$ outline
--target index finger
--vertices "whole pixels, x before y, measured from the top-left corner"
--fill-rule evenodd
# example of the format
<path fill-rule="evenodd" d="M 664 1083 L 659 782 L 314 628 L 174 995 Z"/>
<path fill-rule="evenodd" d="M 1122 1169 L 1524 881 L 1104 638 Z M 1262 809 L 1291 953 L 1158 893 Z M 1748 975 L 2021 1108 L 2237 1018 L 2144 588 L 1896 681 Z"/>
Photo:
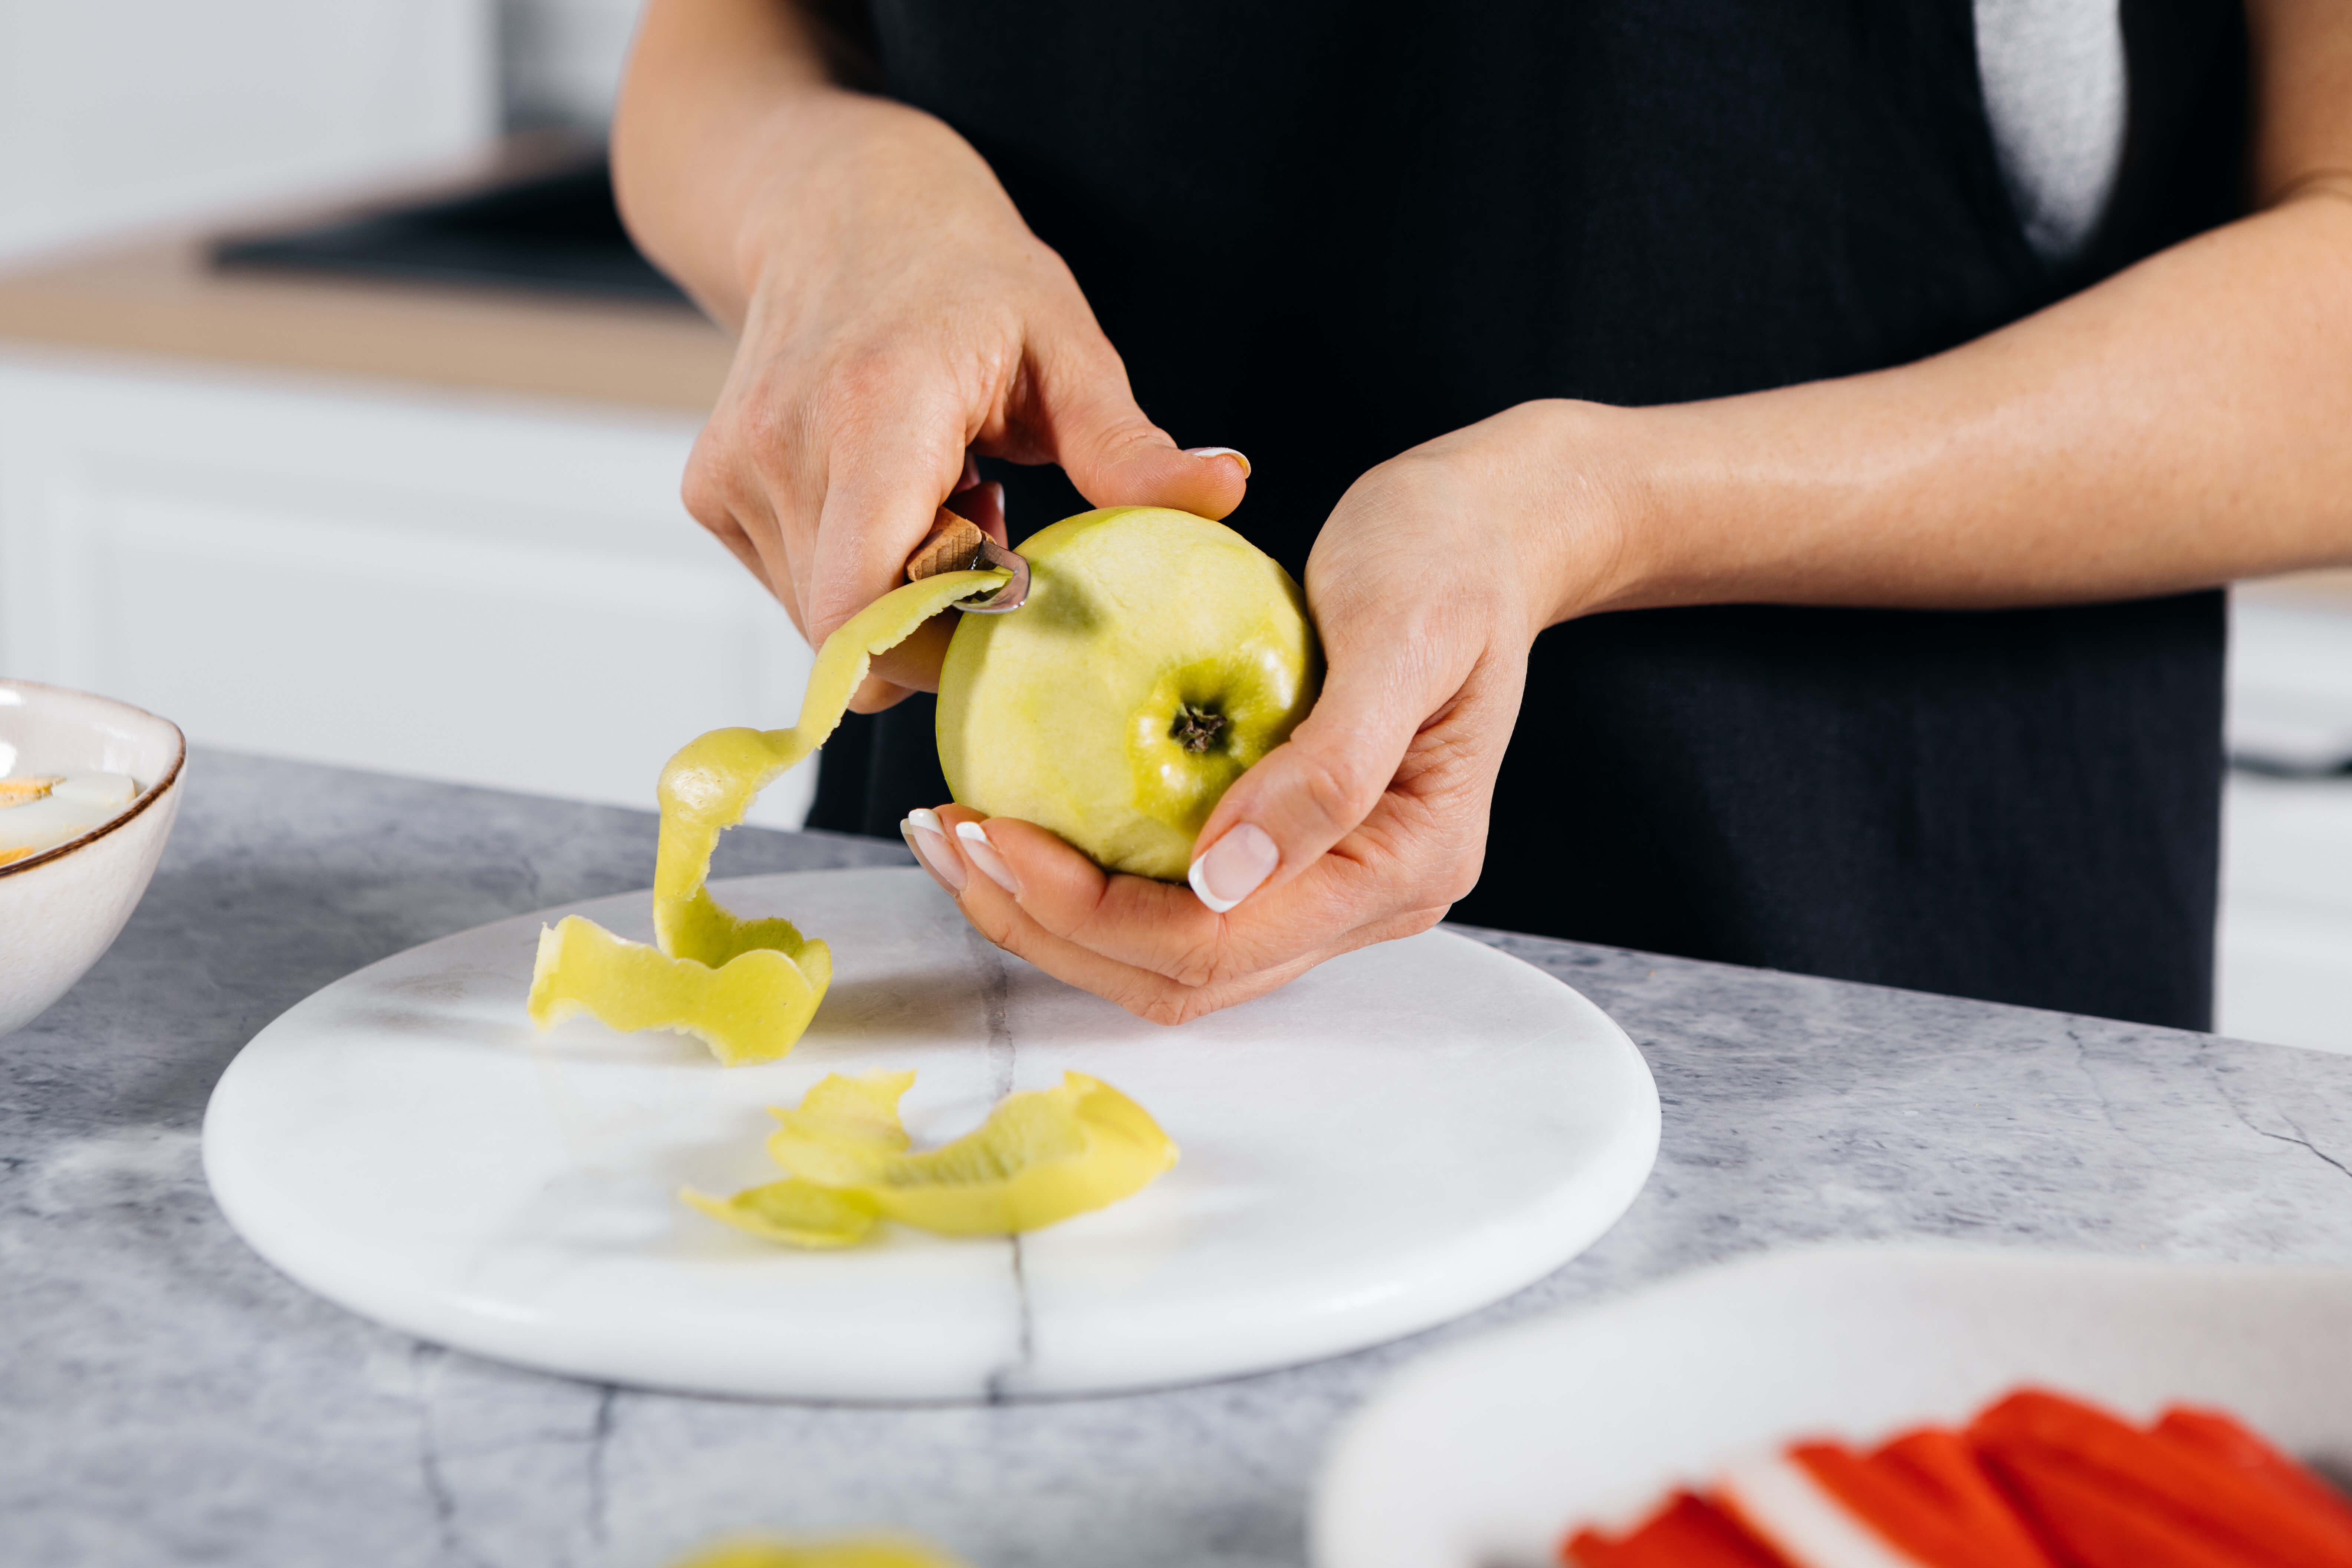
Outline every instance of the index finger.
<path fill-rule="evenodd" d="M 809 637 L 817 646 L 849 617 L 903 582 L 907 557 L 931 530 L 941 504 L 965 472 L 966 456 L 961 414 L 942 412 L 937 416 L 910 416 L 879 426 L 852 427 L 837 434 L 828 451 L 814 550 L 800 590 Z M 952 624 L 951 616 L 942 616 L 892 649 L 875 657 L 865 694 L 870 697 L 877 681 L 909 689 L 934 689 Z"/>

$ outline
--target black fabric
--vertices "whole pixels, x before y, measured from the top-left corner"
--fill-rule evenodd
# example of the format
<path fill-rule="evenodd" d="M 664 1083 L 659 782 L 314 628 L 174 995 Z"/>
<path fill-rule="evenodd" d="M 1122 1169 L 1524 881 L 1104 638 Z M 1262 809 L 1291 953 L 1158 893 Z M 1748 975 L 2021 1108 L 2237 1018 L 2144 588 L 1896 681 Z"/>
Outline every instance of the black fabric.
<path fill-rule="evenodd" d="M 939 761 L 935 733 L 936 699 L 919 692 L 880 715 L 846 714 L 822 751 L 815 795 L 807 821 L 810 826 L 893 838 L 900 836 L 899 822 L 914 808 L 944 805 L 951 796 Z"/>
<path fill-rule="evenodd" d="M 1644 405 L 1730 394 L 1905 363 L 1975 337 L 2231 212 L 2242 128 L 2243 25 L 2232 0 L 2124 0 L 2132 121 L 2122 188 L 2087 262 L 2057 278 L 2032 254 L 2003 194 L 1977 81 L 1970 0 L 1498 0 L 1478 6 L 1010 0 L 875 0 L 875 42 L 888 89 L 956 125 L 989 160 L 1035 230 L 1070 261 L 1151 416 L 1183 441 L 1238 446 L 1254 459 L 1250 499 L 1231 521 L 1297 573 L 1323 517 L 1362 470 L 1417 442 L 1538 395 Z M 1601 616 L 1543 636 L 1497 797 L 1497 849 L 1457 918 L 1533 931 L 2189 1026 L 2209 1022 L 2220 772 L 2220 598 L 2210 595 L 2139 605 L 1968 616 L 1733 607 Z M 929 748 L 929 705 L 908 704 L 841 738 L 870 759 L 858 790 L 822 780 L 820 825 L 892 832 L 905 808 L 944 799 Z M 1006 470 L 1014 537 L 1083 506 L 1057 471 Z"/>

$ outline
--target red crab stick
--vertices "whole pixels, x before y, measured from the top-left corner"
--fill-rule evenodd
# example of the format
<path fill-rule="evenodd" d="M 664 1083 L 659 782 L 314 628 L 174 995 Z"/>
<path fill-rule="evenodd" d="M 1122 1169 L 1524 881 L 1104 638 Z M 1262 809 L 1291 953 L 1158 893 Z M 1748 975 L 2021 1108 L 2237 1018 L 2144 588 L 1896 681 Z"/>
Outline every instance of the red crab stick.
<path fill-rule="evenodd" d="M 1990 1468 L 2063 1553 L 2086 1568 L 2352 1568 L 2352 1545 L 2335 1521 L 2262 1479 L 2179 1444 L 2163 1441 L 2090 1405 L 2039 1390 L 2014 1394 L 1979 1415 L 1968 1434 Z"/>
<path fill-rule="evenodd" d="M 1818 1482 L 1809 1468 L 1790 1456 L 1765 1456 L 1730 1466 L 1718 1482 L 1717 1494 L 1724 1510 L 1799 1568 L 1941 1568 L 1937 1563 L 1901 1547 L 1890 1535 L 1853 1512 Z"/>
<path fill-rule="evenodd" d="M 2153 1430 L 2158 1438 L 2214 1459 L 2264 1483 L 2284 1497 L 2309 1507 L 2318 1517 L 2334 1520 L 2352 1541 L 2352 1504 L 2243 1424 L 2222 1412 L 2176 1405 L 2164 1413 Z"/>
<path fill-rule="evenodd" d="M 1562 1547 L 1561 1560 L 1574 1568 L 1792 1568 L 1783 1558 L 1759 1542 L 1706 1500 L 1683 1490 L 1629 1534 L 1614 1540 L 1589 1528 L 1574 1533 Z"/>
<path fill-rule="evenodd" d="M 1927 1568 L 2056 1568 L 2051 1558 L 2026 1531 L 2009 1500 L 1996 1489 L 1966 1441 L 1949 1430 L 1930 1428 L 1900 1436 L 1866 1458 L 1836 1444 L 1800 1444 L 1789 1455 L 1842 1508 Z"/>

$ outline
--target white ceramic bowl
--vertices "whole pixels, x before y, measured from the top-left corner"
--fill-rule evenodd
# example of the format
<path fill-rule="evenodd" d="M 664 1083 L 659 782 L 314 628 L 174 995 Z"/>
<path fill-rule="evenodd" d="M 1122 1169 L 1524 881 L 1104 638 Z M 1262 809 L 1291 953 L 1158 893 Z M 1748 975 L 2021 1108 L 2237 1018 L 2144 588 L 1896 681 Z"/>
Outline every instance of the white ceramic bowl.
<path fill-rule="evenodd" d="M 1407 1368 L 1349 1421 L 1325 1463 L 1311 1521 L 1316 1568 L 1530 1568 L 1557 1563 L 1559 1541 L 1580 1522 L 1624 1530 L 1669 1493 L 1794 1439 L 1826 1436 L 1870 1446 L 1923 1421 L 1955 1425 L 2021 1384 L 2059 1387 L 2145 1422 L 2176 1401 L 2229 1409 L 2292 1452 L 2336 1472 L 2352 1451 L 2352 1359 L 2342 1348 L 2352 1309 L 2352 1268 L 2160 1262 L 1971 1249 L 1849 1246 L 1755 1255 L 1444 1349 Z"/>
<path fill-rule="evenodd" d="M 125 812 L 71 841 L 0 868 L 0 1037 L 32 1020 L 65 994 L 103 954 L 127 921 L 149 883 L 177 813 L 185 752 L 184 738 L 172 722 L 110 699 L 28 682 L 0 679 L 0 775 L 88 769 L 127 774 L 142 787 Z"/>

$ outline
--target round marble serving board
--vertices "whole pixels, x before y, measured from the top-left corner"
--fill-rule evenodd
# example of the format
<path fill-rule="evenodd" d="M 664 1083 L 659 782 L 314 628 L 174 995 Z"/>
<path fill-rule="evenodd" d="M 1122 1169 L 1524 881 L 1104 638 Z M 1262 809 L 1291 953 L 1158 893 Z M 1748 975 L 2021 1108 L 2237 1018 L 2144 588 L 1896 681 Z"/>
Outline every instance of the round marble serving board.
<path fill-rule="evenodd" d="M 988 945 L 919 869 L 762 876 L 713 884 L 722 901 L 746 916 L 786 915 L 832 945 L 836 974 L 813 1027 L 784 1061 L 725 1070 L 693 1039 L 665 1033 L 622 1036 L 584 1016 L 537 1036 L 522 1009 L 541 923 L 582 911 L 626 936 L 649 937 L 648 897 L 633 894 L 488 925 L 411 950 L 329 985 L 264 1028 L 231 1065 L 212 1096 L 203 1133 L 206 1177 L 230 1224 L 267 1259 L 328 1299 L 409 1332 L 497 1359 L 596 1380 L 725 1394 L 880 1401 L 1096 1393 L 1219 1378 L 1325 1357 L 1432 1326 L 1497 1299 L 1551 1271 L 1599 1237 L 1629 1206 L 1654 1161 L 1661 1111 L 1646 1063 L 1594 1005 L 1542 972 L 1454 932 L 1433 931 L 1331 961 L 1269 996 L 1170 1029 L 1142 1022 Z M 1131 1200 L 1015 1239 L 944 1239 L 895 1226 L 856 1249 L 811 1253 L 768 1246 L 680 1204 L 680 1184 L 722 1193 L 774 1179 L 763 1107 L 794 1102 L 825 1073 L 918 1068 L 902 1109 L 919 1147 L 966 1131 L 1007 1091 L 1052 1086 L 1071 1068 L 1111 1082 L 1149 1109 L 1183 1150 L 1178 1167 Z"/>

